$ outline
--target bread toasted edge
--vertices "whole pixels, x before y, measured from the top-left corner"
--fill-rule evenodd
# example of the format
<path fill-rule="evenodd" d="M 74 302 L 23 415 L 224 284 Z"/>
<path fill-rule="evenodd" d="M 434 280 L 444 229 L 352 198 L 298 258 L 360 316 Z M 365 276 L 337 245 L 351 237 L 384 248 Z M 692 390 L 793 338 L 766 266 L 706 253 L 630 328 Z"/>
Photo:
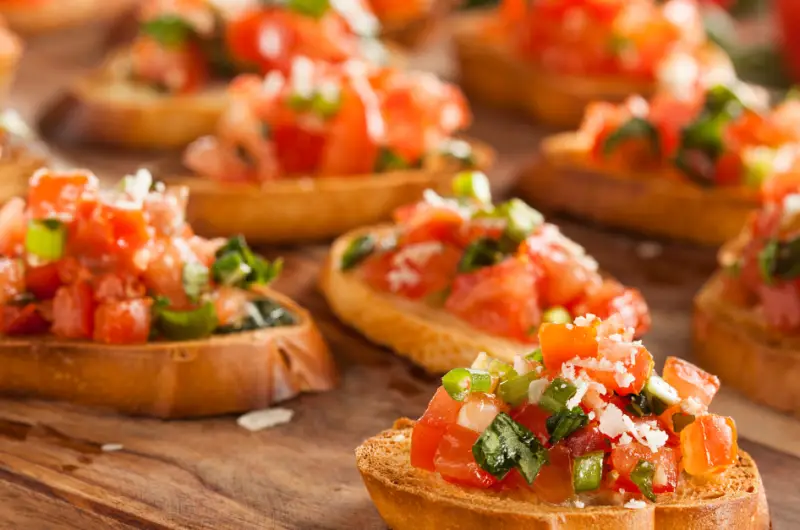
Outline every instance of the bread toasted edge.
<path fill-rule="evenodd" d="M 749 215 L 758 205 L 757 192 L 739 188 L 704 188 L 659 172 L 619 174 L 591 163 L 587 142 L 575 133 L 559 133 L 543 140 L 538 157 L 522 170 L 518 184 L 520 195 L 534 205 L 547 210 L 563 212 L 613 227 L 658 237 L 664 237 L 709 245 L 718 245 L 737 235 Z"/>
<path fill-rule="evenodd" d="M 33 6 L 19 4 L 0 7 L 0 14 L 14 30 L 26 35 L 36 34 L 75 26 L 97 20 L 104 20 L 119 15 L 134 5 L 135 0 L 59 0 L 37 3 Z"/>
<path fill-rule="evenodd" d="M 617 530 L 709 530 L 723 527 L 739 530 L 759 530 L 771 528 L 763 485 L 754 462 L 747 453 L 740 452 L 739 464 L 719 477 L 724 495 L 715 497 L 720 486 L 698 485 L 686 486 L 682 496 L 674 494 L 661 495 L 658 503 L 639 509 L 602 506 L 579 508 L 537 504 L 533 500 L 512 498 L 500 492 L 469 489 L 446 483 L 431 473 L 410 467 L 409 456 L 413 420 L 401 419 L 396 422 L 394 428 L 367 440 L 356 449 L 356 462 L 366 487 L 380 515 L 393 530 L 483 530 L 488 527 L 509 530 L 586 530 L 611 527 Z M 703 499 L 709 492 L 713 498 Z"/>

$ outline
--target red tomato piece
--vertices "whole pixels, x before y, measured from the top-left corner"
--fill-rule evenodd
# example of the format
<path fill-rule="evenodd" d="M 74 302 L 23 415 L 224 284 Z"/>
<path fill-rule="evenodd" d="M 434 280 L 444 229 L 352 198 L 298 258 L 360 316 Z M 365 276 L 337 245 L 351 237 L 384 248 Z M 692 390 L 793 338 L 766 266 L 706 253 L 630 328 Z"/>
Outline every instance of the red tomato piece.
<path fill-rule="evenodd" d="M 539 440 L 544 446 L 549 446 L 549 434 L 546 427 L 546 420 L 551 414 L 538 406 L 530 403 L 527 403 L 514 410 L 511 414 L 512 419 L 529 429 Z"/>
<path fill-rule="evenodd" d="M 486 489 L 498 483 L 497 479 L 479 467 L 474 458 L 472 448 L 480 434 L 457 424 L 450 424 L 445 430 L 434 459 L 434 468 L 446 481 L 465 486 Z"/>
<path fill-rule="evenodd" d="M 39 266 L 27 266 L 25 270 L 25 281 L 28 291 L 40 300 L 47 300 L 54 297 L 58 289 L 62 284 L 59 272 L 62 263 L 58 261 Z"/>
<path fill-rule="evenodd" d="M 62 172 L 56 172 L 48 170 L 39 170 L 30 179 L 28 195 L 28 215 L 35 219 L 55 218 L 65 221 L 70 221 L 76 213 L 80 201 L 85 194 L 93 195 L 97 192 L 99 184 L 97 179 L 93 174 L 84 171 Z"/>
<path fill-rule="evenodd" d="M 275 154 L 281 171 L 286 174 L 296 176 L 305 176 L 318 172 L 326 139 L 325 131 L 310 131 L 298 125 L 277 125 L 272 128 L 271 138 L 275 145 Z M 351 154 L 356 151 L 351 150 L 346 153 Z"/>
<path fill-rule="evenodd" d="M 133 71 L 138 79 L 165 88 L 171 92 L 179 94 L 190 94 L 197 91 L 209 82 L 210 75 L 209 68 L 204 54 L 197 43 L 190 43 L 177 47 L 166 47 L 150 37 L 140 37 L 133 43 L 130 54 Z"/>
<path fill-rule="evenodd" d="M 151 250 L 151 257 L 147 268 L 142 275 L 142 280 L 150 293 L 165 297 L 170 301 L 172 307 L 179 309 L 186 309 L 190 306 L 190 302 L 185 292 L 183 281 L 183 268 L 186 261 L 187 251 L 191 256 L 191 251 L 183 240 L 178 238 L 163 238 L 155 241 Z"/>
<path fill-rule="evenodd" d="M 432 206 L 426 203 L 419 203 L 410 211 L 395 212 L 395 217 L 408 216 L 402 223 L 403 229 L 400 239 L 401 244 L 408 244 L 435 241 L 461 246 L 462 240 L 461 230 L 465 223 L 464 219 L 459 212 L 451 208 Z"/>
<path fill-rule="evenodd" d="M 616 486 L 632 492 L 639 492 L 638 488 L 630 479 L 631 474 L 641 459 L 651 463 L 656 467 L 653 479 L 653 493 L 662 493 L 674 491 L 677 484 L 679 469 L 680 454 L 677 450 L 670 447 L 662 447 L 658 452 L 654 453 L 647 447 L 637 442 L 633 442 L 628 444 L 618 445 L 611 450 L 611 464 L 613 469 L 619 473 Z"/>
<path fill-rule="evenodd" d="M 377 132 L 371 131 L 370 123 L 382 120 L 376 97 L 365 79 L 353 78 L 350 84 L 342 87 L 341 106 L 336 114 L 330 118 L 327 140 L 321 155 L 319 174 L 323 176 L 341 176 L 370 174 L 374 172 L 378 151 L 378 141 L 382 139 L 376 136 Z"/>
<path fill-rule="evenodd" d="M 92 278 L 92 282 L 95 300 L 99 302 L 111 302 L 144 297 L 146 290 L 145 286 L 137 278 L 130 274 L 110 273 L 98 274 Z"/>
<path fill-rule="evenodd" d="M 432 254 L 423 259 L 417 260 L 405 258 L 404 249 L 410 249 L 411 245 L 404 245 L 401 249 L 375 254 L 366 259 L 361 266 L 361 272 L 366 283 L 379 291 L 394 293 L 407 298 L 416 299 L 442 292 L 448 288 L 456 275 L 457 265 L 461 258 L 461 250 L 445 244 L 440 251 Z M 401 279 L 397 281 L 393 280 L 398 273 Z M 411 277 L 404 281 L 405 275 L 410 273 Z M 398 269 L 406 272 L 397 273 Z"/>
<path fill-rule="evenodd" d="M 107 344 L 142 344 L 147 342 L 149 337 L 151 324 L 151 308 L 153 301 L 149 297 L 115 302 L 105 302 L 100 304 L 95 311 L 94 318 L 94 332 L 93 337 L 94 341 Z"/>
<path fill-rule="evenodd" d="M 3 334 L 11 336 L 20 335 L 34 335 L 44 333 L 48 331 L 50 325 L 40 312 L 35 304 L 28 304 L 24 306 L 16 306 L 6 305 L 0 306 L 0 328 Z"/>
<path fill-rule="evenodd" d="M 558 444 L 549 450 L 549 464 L 543 465 L 532 485 L 534 491 L 543 501 L 555 504 L 560 504 L 574 497 L 574 491 L 572 471 L 572 460 L 568 449 Z"/>
<path fill-rule="evenodd" d="M 682 359 L 674 357 L 667 357 L 663 371 L 663 379 L 677 390 L 680 397 L 686 399 L 692 397 L 708 407 L 720 386 L 720 382 L 717 377 Z"/>
<path fill-rule="evenodd" d="M 241 289 L 231 287 L 223 286 L 216 289 L 213 295 L 213 300 L 215 307 L 218 321 L 221 326 L 234 324 L 241 321 L 246 317 L 247 311 L 246 305 L 249 299 L 249 293 Z"/>
<path fill-rule="evenodd" d="M 581 316 L 592 313 L 603 321 L 613 315 L 619 315 L 622 319 L 624 326 L 633 328 L 637 337 L 641 336 L 649 330 L 651 323 L 649 309 L 641 293 L 636 289 L 626 288 L 616 281 L 612 280 L 604 280 L 599 287 L 588 291 L 585 298 L 573 307 L 571 313 Z"/>
<path fill-rule="evenodd" d="M 581 358 L 596 358 L 598 353 L 598 344 L 596 332 L 594 327 L 587 327 L 561 324 L 544 323 L 540 326 L 538 336 L 545 366 L 547 370 L 553 373 L 559 372 L 562 364 L 576 357 Z"/>
<path fill-rule="evenodd" d="M 738 453 L 737 433 L 735 424 L 732 418 L 709 414 L 698 417 L 680 432 L 681 448 L 683 459 L 683 465 L 686 472 L 692 475 L 705 475 L 718 473 L 736 464 Z"/>
<path fill-rule="evenodd" d="M 597 369 L 587 368 L 587 374 L 596 381 L 604 385 L 607 389 L 615 392 L 622 396 L 640 393 L 652 373 L 654 363 L 652 355 L 641 345 L 635 345 L 631 343 L 603 340 L 599 352 L 600 360 L 608 361 L 613 369 L 609 370 L 601 366 Z M 616 370 L 618 363 L 622 364 L 623 372 Z"/>
<path fill-rule="evenodd" d="M 597 422 L 593 422 L 575 432 L 565 439 L 563 443 L 570 453 L 573 458 L 597 451 L 602 451 L 607 452 L 611 449 L 609 443 L 606 437 L 600 433 Z"/>
<path fill-rule="evenodd" d="M 452 399 L 443 387 L 439 387 L 430 402 L 424 414 L 415 425 L 412 432 L 411 455 L 411 462 L 412 466 L 433 471 L 435 470 L 434 463 L 434 458 L 447 426 L 456 422 L 463 403 Z"/>
<path fill-rule="evenodd" d="M 63 286 L 58 289 L 53 300 L 53 321 L 52 332 L 59 337 L 76 339 L 81 338 L 92 338 L 94 323 L 94 314 L 95 306 L 92 289 L 88 282 L 80 282 L 69 286 Z"/>
<path fill-rule="evenodd" d="M 716 185 L 721 186 L 738 186 L 742 184 L 743 169 L 744 167 L 741 157 L 738 153 L 726 152 L 715 162 L 715 173 L 714 180 Z"/>
<path fill-rule="evenodd" d="M 14 256 L 20 256 L 24 248 L 24 241 L 27 228 L 25 212 L 26 205 L 23 199 L 16 197 L 9 200 L 0 210 L 0 255 L 9 257 Z"/>
<path fill-rule="evenodd" d="M 430 425 L 439 426 L 445 426 L 456 422 L 463 403 L 452 399 L 445 389 L 440 386 L 429 403 L 424 414 L 419 421 Z"/>
<path fill-rule="evenodd" d="M 25 291 L 25 275 L 23 262 L 18 259 L 4 258 L 0 258 L 0 304 L 7 304 L 15 299 Z"/>

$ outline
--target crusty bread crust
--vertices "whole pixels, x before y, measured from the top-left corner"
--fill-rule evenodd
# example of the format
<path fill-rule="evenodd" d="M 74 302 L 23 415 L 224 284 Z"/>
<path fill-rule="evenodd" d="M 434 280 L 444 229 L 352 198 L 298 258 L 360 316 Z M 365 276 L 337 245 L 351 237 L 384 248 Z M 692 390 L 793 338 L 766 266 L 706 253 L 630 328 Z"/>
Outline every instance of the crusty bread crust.
<path fill-rule="evenodd" d="M 332 177 L 280 179 L 258 186 L 247 183 L 224 183 L 194 176 L 188 177 L 166 178 L 169 183 L 188 186 L 192 197 L 187 210 L 188 220 L 198 233 L 208 236 L 228 236 L 232 233 L 240 233 L 253 243 L 270 243 L 318 240 L 333 237 L 358 227 L 386 221 L 397 207 L 419 200 L 426 188 L 441 192 L 449 192 L 453 175 L 460 169 L 459 163 L 437 156 L 427 160 L 423 168 L 367 175 Z M 494 151 L 485 144 L 470 139 L 479 170 L 490 167 L 494 158 Z"/>
<path fill-rule="evenodd" d="M 649 504 L 642 509 L 602 506 L 588 506 L 583 509 L 550 505 L 537 500 L 535 496 L 521 492 L 500 492 L 463 488 L 445 482 L 435 474 L 411 467 L 409 460 L 412 421 L 399 419 L 394 428 L 368 440 L 356 449 L 357 465 L 369 493 L 379 513 L 392 530 L 484 530 L 488 528 L 506 530 L 595 530 L 601 528 L 620 530 L 709 530 L 723 528 L 734 530 L 762 530 L 770 527 L 766 498 L 756 465 L 748 454 L 740 451 L 739 464 L 712 481 L 702 483 L 690 479 L 683 482 L 675 493 L 660 495 L 657 504 Z"/>
<path fill-rule="evenodd" d="M 563 133 L 546 138 L 542 143 L 538 159 L 522 171 L 519 183 L 520 194 L 534 205 L 546 209 L 564 212 L 614 227 L 639 232 L 651 236 L 672 238 L 710 245 L 719 245 L 737 235 L 750 213 L 758 205 L 757 192 L 740 188 L 705 188 L 655 172 L 648 174 L 637 173 L 619 174 L 600 167 L 590 161 L 588 143 L 575 133 Z"/>
<path fill-rule="evenodd" d="M 24 34 L 34 34 L 78 25 L 93 21 L 108 19 L 123 12 L 134 4 L 136 0 L 52 0 L 45 2 L 36 2 L 29 6 L 21 2 L 0 4 L 0 16 L 4 17 L 12 28 Z"/>
<path fill-rule="evenodd" d="M 488 40 L 481 30 L 496 14 L 496 10 L 482 10 L 467 14 L 461 14 L 455 18 L 453 31 L 456 55 L 460 74 L 460 84 L 470 96 L 500 108 L 523 111 L 531 117 L 544 124 L 561 128 L 574 128 L 581 122 L 585 107 L 592 101 L 620 102 L 633 93 L 648 97 L 655 89 L 655 82 L 612 77 L 593 77 L 560 75 L 542 71 L 533 65 L 517 59 L 505 44 Z M 709 48 L 707 62 L 722 68 L 732 68 L 729 58 L 717 48 Z"/>
<path fill-rule="evenodd" d="M 718 375 L 725 385 L 736 389 L 754 401 L 784 412 L 800 415 L 800 387 L 797 383 L 800 378 L 800 338 L 796 335 L 785 335 L 769 327 L 755 309 L 738 306 L 722 297 L 723 283 L 723 273 L 717 272 L 705 285 L 696 296 L 694 302 L 693 333 L 694 354 L 704 368 Z"/>
<path fill-rule="evenodd" d="M 478 352 L 485 352 L 511 363 L 516 355 L 530 352 L 534 346 L 494 336 L 477 330 L 467 323 L 441 309 L 386 293 L 375 291 L 362 281 L 356 271 L 344 271 L 340 269 L 341 258 L 349 243 L 358 236 L 371 233 L 379 237 L 387 237 L 393 229 L 388 224 L 352 231 L 334 241 L 320 276 L 320 287 L 333 312 L 340 320 L 353 327 L 373 342 L 380 344 L 407 358 L 431 373 L 441 373 L 453 368 L 471 365 Z"/>
<path fill-rule="evenodd" d="M 83 341 L 72 341 L 53 338 L 0 338 L 0 394 L 64 401 L 107 408 L 128 414 L 169 418 L 183 418 L 216 415 L 263 408 L 273 403 L 291 398 L 302 392 L 326 391 L 336 384 L 336 371 L 328 349 L 309 313 L 288 298 L 265 288 L 262 293 L 279 302 L 299 319 L 296 325 L 212 337 L 202 340 L 175 342 L 155 342 L 142 345 L 115 346 Z"/>
<path fill-rule="evenodd" d="M 457 0 L 429 0 L 426 11 L 413 19 L 381 20 L 381 34 L 382 38 L 408 48 L 415 48 L 424 43 L 434 30 L 440 27 L 443 20 L 450 12 L 458 2 Z"/>

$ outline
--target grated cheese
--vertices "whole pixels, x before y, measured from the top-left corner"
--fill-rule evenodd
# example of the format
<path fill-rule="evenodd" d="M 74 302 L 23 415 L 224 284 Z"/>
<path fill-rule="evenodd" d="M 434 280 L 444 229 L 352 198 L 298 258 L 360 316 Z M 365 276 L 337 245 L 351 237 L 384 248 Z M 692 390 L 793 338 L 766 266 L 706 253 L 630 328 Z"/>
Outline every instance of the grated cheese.
<path fill-rule="evenodd" d="M 624 508 L 631 509 L 642 509 L 646 507 L 647 505 L 648 504 L 643 501 L 635 499 L 632 499 L 623 505 Z"/>
<path fill-rule="evenodd" d="M 574 506 L 581 509 L 585 507 L 585 503 L 579 500 L 577 500 L 574 502 Z"/>
<path fill-rule="evenodd" d="M 630 421 L 617 406 L 613 404 L 609 404 L 600 415 L 599 420 L 599 431 L 612 439 L 617 437 L 628 431 L 628 426 L 625 421 L 626 419 Z"/>
<path fill-rule="evenodd" d="M 614 376 L 615 381 L 620 388 L 626 388 L 635 381 L 635 377 L 628 373 L 621 373 L 617 372 Z"/>
<path fill-rule="evenodd" d="M 590 326 L 593 322 L 597 320 L 596 315 L 589 313 L 584 316 L 579 316 L 574 319 L 574 324 L 579 327 L 586 327 Z"/>

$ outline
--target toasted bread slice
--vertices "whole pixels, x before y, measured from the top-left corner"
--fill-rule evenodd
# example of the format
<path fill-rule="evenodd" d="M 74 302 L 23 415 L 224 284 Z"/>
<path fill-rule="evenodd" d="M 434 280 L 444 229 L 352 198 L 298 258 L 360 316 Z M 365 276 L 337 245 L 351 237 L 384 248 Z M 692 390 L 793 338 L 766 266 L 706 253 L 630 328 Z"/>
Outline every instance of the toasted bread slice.
<path fill-rule="evenodd" d="M 784 412 L 800 415 L 800 388 L 797 384 L 800 373 L 800 338 L 796 335 L 786 335 L 769 327 L 756 309 L 741 307 L 723 298 L 723 273 L 717 272 L 705 285 L 694 298 L 693 339 L 694 354 L 703 367 L 719 376 L 725 385 L 736 389 L 754 401 Z"/>
<path fill-rule="evenodd" d="M 409 48 L 417 47 L 424 43 L 434 30 L 438 28 L 446 17 L 459 1 L 455 0 L 428 0 L 425 11 L 414 18 L 396 18 L 382 17 L 381 22 L 381 36 L 385 39 Z"/>
<path fill-rule="evenodd" d="M 296 325 L 223 335 L 216 335 L 204 340 L 173 342 L 154 342 L 142 345 L 106 345 L 92 342 L 33 337 L 29 338 L 4 338 L 0 340 L 0 394 L 66 401 L 91 406 L 106 407 L 123 413 L 164 418 L 188 418 L 254 410 L 294 397 L 301 392 L 330 390 L 336 383 L 335 367 L 327 347 L 309 313 L 288 298 L 266 288 L 262 293 L 286 307 L 298 320 Z"/>
<path fill-rule="evenodd" d="M 593 101 L 620 102 L 632 94 L 647 96 L 653 93 L 656 87 L 655 82 L 617 77 L 592 77 L 556 74 L 543 71 L 534 65 L 517 58 L 508 45 L 488 38 L 484 30 L 488 22 L 497 17 L 497 10 L 482 10 L 467 14 L 461 14 L 454 19 L 453 33 L 461 86 L 469 96 L 500 108 L 522 111 L 541 123 L 560 128 L 575 128 L 580 124 L 586 106 Z M 733 71 L 730 59 L 717 47 L 709 47 L 703 58 L 705 64 L 713 67 Z"/>
<path fill-rule="evenodd" d="M 500 492 L 464 488 L 445 482 L 434 473 L 413 468 L 409 461 L 412 421 L 403 419 L 396 422 L 394 428 L 368 440 L 356 449 L 357 464 L 368 491 L 379 513 L 392 530 L 483 530 L 490 528 L 509 530 L 592 530 L 603 528 L 618 530 L 709 530 L 723 528 L 734 530 L 762 530 L 770 528 L 765 492 L 755 463 L 747 453 L 740 452 L 738 465 L 710 481 L 703 482 L 689 479 L 682 482 L 675 493 L 659 495 L 658 502 L 639 509 L 630 509 L 619 506 L 589 506 L 578 508 L 546 504 L 522 492 Z"/>
<path fill-rule="evenodd" d="M 593 164 L 589 155 L 590 145 L 576 133 L 562 133 L 547 138 L 542 142 L 540 152 L 536 161 L 523 170 L 519 183 L 520 194 L 532 204 L 546 210 L 560 211 L 610 226 L 642 233 L 651 236 L 672 238 L 710 245 L 719 245 L 737 235 L 752 210 L 758 206 L 757 191 L 740 188 L 704 188 L 662 172 L 619 174 Z"/>
<path fill-rule="evenodd" d="M 5 2 L 0 5 L 0 15 L 4 17 L 12 28 L 24 34 L 35 34 L 80 25 L 93 21 L 104 20 L 119 15 L 134 5 L 139 0 L 50 0 L 42 2 Z"/>
<path fill-rule="evenodd" d="M 295 242 L 330 238 L 358 227 L 386 221 L 397 207 L 419 200 L 424 190 L 448 191 L 453 176 L 461 167 L 458 162 L 440 154 L 427 158 L 422 169 L 400 170 L 386 173 L 354 176 L 285 179 L 264 183 L 261 187 L 247 183 L 225 183 L 192 176 L 165 179 L 170 183 L 188 186 L 191 191 L 192 200 L 188 207 L 188 220 L 200 234 L 207 236 L 228 236 L 232 233 L 242 233 L 249 241 L 257 243 Z M 494 151 L 485 144 L 470 139 L 478 170 L 489 168 L 494 158 Z"/>
<path fill-rule="evenodd" d="M 24 50 L 24 46 L 20 38 L 5 29 L 4 25 L 0 22 L 0 32 L 5 33 L 2 37 L 5 42 L 3 44 L 7 51 L 4 55 L 0 55 L 0 101 L 4 102 L 8 94 L 15 77 L 18 66 Z"/>
<path fill-rule="evenodd" d="M 82 142 L 106 144 L 138 149 L 179 149 L 201 136 L 213 133 L 219 118 L 227 106 L 226 83 L 219 82 L 197 93 L 185 95 L 164 94 L 154 88 L 130 79 L 130 62 L 127 52 L 123 49 L 112 54 L 102 67 L 75 81 L 69 90 L 76 103 L 74 111 L 70 116 L 69 127 L 76 139 Z"/>

